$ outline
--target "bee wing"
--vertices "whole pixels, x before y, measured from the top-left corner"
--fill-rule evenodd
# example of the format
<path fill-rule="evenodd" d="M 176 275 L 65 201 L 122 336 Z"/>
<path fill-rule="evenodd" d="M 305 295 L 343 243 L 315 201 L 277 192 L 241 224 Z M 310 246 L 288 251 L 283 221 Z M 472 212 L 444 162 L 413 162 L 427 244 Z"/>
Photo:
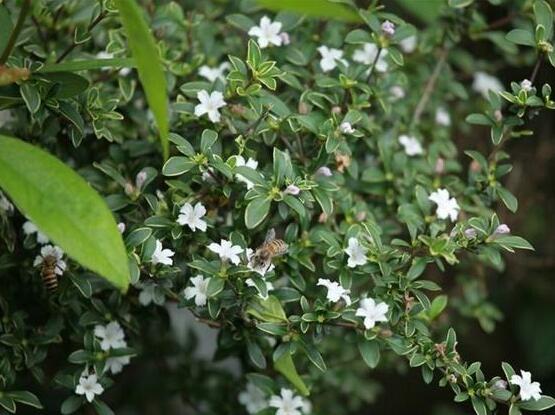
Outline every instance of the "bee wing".
<path fill-rule="evenodd" d="M 266 244 L 274 240 L 276 235 L 275 230 L 276 229 L 272 228 L 267 232 L 264 242 L 264 244 Z"/>

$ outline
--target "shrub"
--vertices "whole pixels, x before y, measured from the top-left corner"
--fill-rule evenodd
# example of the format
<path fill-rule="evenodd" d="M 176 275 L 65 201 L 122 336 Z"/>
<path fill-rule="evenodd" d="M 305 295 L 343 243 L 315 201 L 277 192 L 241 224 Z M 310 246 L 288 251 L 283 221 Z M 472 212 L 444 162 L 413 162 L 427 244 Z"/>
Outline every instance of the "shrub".
<path fill-rule="evenodd" d="M 0 3 L 0 51 L 0 116 L 0 230 L 1 242 L 0 407 L 13 414 L 20 405 L 59 410 L 66 415 L 90 404 L 99 415 L 113 413 L 103 399 L 110 389 L 122 407 L 138 408 L 151 399 L 167 410 L 171 396 L 180 393 L 185 404 L 203 413 L 245 412 L 266 414 L 353 413 L 372 397 L 377 386 L 364 373 L 381 365 L 386 369 L 406 364 L 421 373 L 423 381 L 452 389 L 456 402 L 468 402 L 478 415 L 508 410 L 511 415 L 551 408 L 555 403 L 525 371 L 515 371 L 507 362 L 493 379 L 482 373 L 480 362 L 465 361 L 445 307 L 454 303 L 453 311 L 471 308 L 485 331 L 492 332 L 500 312 L 483 297 L 478 305 L 457 290 L 441 295 L 450 268 L 481 264 L 497 271 L 504 267 L 503 252 L 534 248 L 523 238 L 513 234 L 496 213 L 502 205 L 515 213 L 518 201 L 504 185 L 512 166 L 504 145 L 514 138 L 529 136 L 528 122 L 541 111 L 555 108 L 549 85 L 537 85 L 537 71 L 554 63 L 552 10 L 546 1 L 508 2 L 499 10 L 511 10 L 514 29 L 501 32 L 483 13 L 484 2 L 449 0 L 433 23 L 419 29 L 376 2 L 364 10 L 349 2 L 205 2 L 190 9 L 173 2 L 151 2 L 142 10 L 133 0 L 44 2 L 25 1 Z M 176 306 L 187 309 L 201 324 L 218 331 L 215 360 L 234 357 L 236 382 L 229 382 L 230 371 L 195 355 L 193 334 L 180 344 L 170 330 Z M 532 68 L 530 78 L 505 85 L 492 75 L 514 64 Z M 460 138 L 488 130 L 492 141 L 459 154 Z M 496 59 L 479 59 L 474 43 L 487 41 Z M 416 9 L 422 19 L 433 19 L 434 8 L 428 14 Z M 289 9 L 274 13 L 261 7 Z"/>

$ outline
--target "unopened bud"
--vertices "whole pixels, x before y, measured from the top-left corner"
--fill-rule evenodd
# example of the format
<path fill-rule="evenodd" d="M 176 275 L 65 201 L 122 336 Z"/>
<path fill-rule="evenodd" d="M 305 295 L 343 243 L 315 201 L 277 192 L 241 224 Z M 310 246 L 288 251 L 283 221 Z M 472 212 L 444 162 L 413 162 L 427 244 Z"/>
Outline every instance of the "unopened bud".
<path fill-rule="evenodd" d="M 501 224 L 495 229 L 494 234 L 496 235 L 500 235 L 509 234 L 511 231 L 508 225 L 504 224 Z"/>

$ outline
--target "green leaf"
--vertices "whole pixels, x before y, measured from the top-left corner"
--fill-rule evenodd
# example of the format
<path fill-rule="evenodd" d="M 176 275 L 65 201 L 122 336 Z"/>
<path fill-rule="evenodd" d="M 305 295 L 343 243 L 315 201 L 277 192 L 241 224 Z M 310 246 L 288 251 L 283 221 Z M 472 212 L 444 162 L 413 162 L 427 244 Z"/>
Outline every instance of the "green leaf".
<path fill-rule="evenodd" d="M 527 30 L 521 29 L 513 29 L 505 36 L 507 40 L 512 42 L 516 44 L 530 46 L 535 46 L 536 44 L 533 33 Z"/>
<path fill-rule="evenodd" d="M 16 406 L 15 401 L 7 396 L 0 396 L 0 409 L 3 408 L 10 413 L 15 413 L 16 411 Z"/>
<path fill-rule="evenodd" d="M 256 198 L 249 202 L 245 211 L 244 217 L 246 225 L 248 229 L 252 229 L 259 225 L 265 218 L 268 215 L 271 204 L 271 200 L 265 196 L 261 196 Z"/>
<path fill-rule="evenodd" d="M 473 0 L 448 0 L 448 3 L 450 7 L 457 8 L 464 8 L 470 5 L 475 1 Z"/>
<path fill-rule="evenodd" d="M 41 97 L 37 89 L 32 85 L 28 82 L 26 82 L 21 85 L 20 92 L 23 99 L 29 111 L 34 114 L 38 111 L 41 105 Z"/>
<path fill-rule="evenodd" d="M 72 258 L 85 267 L 97 273 L 125 291 L 129 282 L 129 269 L 126 251 L 115 221 L 104 200 L 91 187 L 85 180 L 56 158 L 40 149 L 15 138 L 0 136 L 0 185 L 23 213 L 41 229 L 52 241 L 58 245 Z"/>
<path fill-rule="evenodd" d="M 31 406 L 38 409 L 42 409 L 43 407 L 36 395 L 28 391 L 12 391 L 8 393 L 11 398 L 17 402 L 21 403 L 28 406 Z"/>
<path fill-rule="evenodd" d="M 12 20 L 11 20 L 9 12 L 5 5 L 0 4 L 0 26 L 2 29 L 0 32 L 0 54 L 1 56 L 7 44 L 13 28 Z"/>
<path fill-rule="evenodd" d="M 162 169 L 162 173 L 166 176 L 177 176 L 185 173 L 192 169 L 196 165 L 187 157 L 179 156 L 175 156 L 168 159 L 164 165 Z"/>
<path fill-rule="evenodd" d="M 432 301 L 430 309 L 427 311 L 428 315 L 428 317 L 432 320 L 438 317 L 445 308 L 446 307 L 448 302 L 448 298 L 447 295 L 439 295 Z"/>
<path fill-rule="evenodd" d="M 252 339 L 246 338 L 247 346 L 247 351 L 250 359 L 253 364 L 260 369 L 266 369 L 266 360 L 264 355 L 260 347 L 256 342 L 251 340 Z"/>
<path fill-rule="evenodd" d="M 274 176 L 278 185 L 280 185 L 283 183 L 283 179 L 286 178 L 293 179 L 293 169 L 291 161 L 289 154 L 278 149 L 274 146 L 273 153 L 273 170 Z"/>
<path fill-rule="evenodd" d="M 280 323 L 287 322 L 287 317 L 279 300 L 273 296 L 268 296 L 267 300 L 256 297 L 254 298 L 247 309 L 247 313 L 264 322 L 273 323 Z"/>
<path fill-rule="evenodd" d="M 534 250 L 533 246 L 527 241 L 523 238 L 518 236 L 506 235 L 496 235 L 494 241 L 494 242 L 510 252 L 514 252 L 513 248 L 519 249 Z"/>
<path fill-rule="evenodd" d="M 302 379 L 299 375 L 297 371 L 289 351 L 287 351 L 280 356 L 274 363 L 274 368 L 284 376 L 294 387 L 304 396 L 308 396 L 310 393 L 308 389 Z"/>
<path fill-rule="evenodd" d="M 131 58 L 112 58 L 108 59 L 91 59 L 70 61 L 58 63 L 46 63 L 36 72 L 41 74 L 46 73 L 71 72 L 86 71 L 94 69 L 113 68 L 121 68 L 125 67 L 127 68 L 136 67 L 135 60 Z"/>
<path fill-rule="evenodd" d="M 357 13 L 342 5 L 325 0 L 305 0 L 301 1 L 295 0 L 282 0 L 278 1 L 272 0 L 256 0 L 260 5 L 270 10 L 277 11 L 283 10 L 297 13 L 319 18 L 324 18 L 341 21 L 352 22 L 359 22 L 361 21 Z"/>
<path fill-rule="evenodd" d="M 472 113 L 474 114 L 470 114 L 466 117 L 465 121 L 470 124 L 481 125 L 486 125 L 488 126 L 493 124 L 492 120 L 486 116 L 487 115 L 476 113 Z"/>
<path fill-rule="evenodd" d="M 516 197 L 509 191 L 506 189 L 502 187 L 498 187 L 496 190 L 498 195 L 509 210 L 513 212 L 516 212 L 518 208 L 518 201 Z"/>
<path fill-rule="evenodd" d="M 76 411 L 83 405 L 84 401 L 84 397 L 72 395 L 63 401 L 63 402 L 60 409 L 61 413 L 65 415 L 73 413 Z"/>
<path fill-rule="evenodd" d="M 156 120 L 160 136 L 165 161 L 169 156 L 168 132 L 169 132 L 167 87 L 166 80 L 156 44 L 151 29 L 144 20 L 142 12 L 135 0 L 115 0 L 123 26 L 128 37 L 129 46 L 136 63 L 139 75 L 147 100 Z"/>
<path fill-rule="evenodd" d="M 213 277 L 209 279 L 209 280 L 206 292 L 207 297 L 214 297 L 218 295 L 224 288 L 225 284 L 225 280 L 222 278 L 217 277 Z"/>
<path fill-rule="evenodd" d="M 322 356 L 318 349 L 313 345 L 305 342 L 301 342 L 301 347 L 311 362 L 322 372 L 326 372 L 327 368 Z"/>
<path fill-rule="evenodd" d="M 380 349 L 378 341 L 369 341 L 362 338 L 358 343 L 358 347 L 362 357 L 365 363 L 372 369 L 376 368 L 379 362 L 380 358 Z"/>
<path fill-rule="evenodd" d="M 548 2 L 544 0 L 536 0 L 533 6 L 534 14 L 537 25 L 542 25 L 545 29 L 545 36 L 546 40 L 550 40 L 553 34 L 553 15 L 552 10 Z"/>
<path fill-rule="evenodd" d="M 261 62 L 262 58 L 261 52 L 257 42 L 251 39 L 248 41 L 247 52 L 247 63 L 253 72 L 256 71 Z"/>
<path fill-rule="evenodd" d="M 115 415 L 113 411 L 111 409 L 107 404 L 100 400 L 95 398 L 92 403 L 92 404 L 96 411 L 98 415 Z"/>
<path fill-rule="evenodd" d="M 509 383 L 513 375 L 515 375 L 515 371 L 514 370 L 510 364 L 505 362 L 502 362 L 502 369 L 505 374 L 507 380 Z"/>
<path fill-rule="evenodd" d="M 488 415 L 489 413 L 484 400 L 475 396 L 474 395 L 471 399 L 472 405 L 474 410 L 477 415 Z"/>
<path fill-rule="evenodd" d="M 541 396 L 540 400 L 534 401 L 536 400 L 530 400 L 523 402 L 519 403 L 519 408 L 524 410 L 533 411 L 542 411 L 550 408 L 555 406 L 555 399 L 549 396 Z"/>
<path fill-rule="evenodd" d="M 403 0 L 396 0 L 397 3 L 417 18 L 425 22 L 432 22 L 438 18 L 440 14 L 441 8 L 446 2 L 443 0 L 429 0 L 425 1 Z"/>
<path fill-rule="evenodd" d="M 208 154 L 211 148 L 217 140 L 218 138 L 218 134 L 214 131 L 210 129 L 206 129 L 202 131 L 201 142 L 201 149 L 202 153 L 207 154 Z"/>

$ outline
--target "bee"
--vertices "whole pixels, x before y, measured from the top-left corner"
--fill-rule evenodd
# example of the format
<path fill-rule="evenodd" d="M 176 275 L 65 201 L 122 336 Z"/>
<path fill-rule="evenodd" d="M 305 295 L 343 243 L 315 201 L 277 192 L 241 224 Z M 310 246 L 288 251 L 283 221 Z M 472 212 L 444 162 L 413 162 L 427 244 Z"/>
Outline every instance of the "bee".
<path fill-rule="evenodd" d="M 288 245 L 283 240 L 275 238 L 275 230 L 271 228 L 268 232 L 262 245 L 258 247 L 250 259 L 249 264 L 253 269 L 263 274 L 268 271 L 268 270 L 272 264 L 272 260 L 274 257 L 284 255 L 288 249 Z"/>
<path fill-rule="evenodd" d="M 51 293 L 57 290 L 58 284 L 58 279 L 56 271 L 57 267 L 57 259 L 53 256 L 46 256 L 43 260 L 41 268 L 41 275 L 45 288 Z"/>

